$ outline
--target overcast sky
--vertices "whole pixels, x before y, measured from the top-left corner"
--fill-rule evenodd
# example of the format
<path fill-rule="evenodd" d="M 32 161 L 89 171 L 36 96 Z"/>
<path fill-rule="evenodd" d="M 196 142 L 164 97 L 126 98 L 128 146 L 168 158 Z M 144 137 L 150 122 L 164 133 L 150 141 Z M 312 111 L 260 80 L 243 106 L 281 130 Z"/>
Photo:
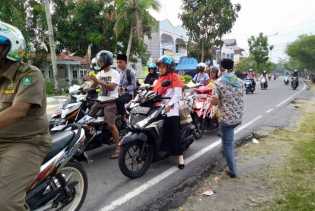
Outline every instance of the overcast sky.
<path fill-rule="evenodd" d="M 279 58 L 286 58 L 285 50 L 288 43 L 294 41 L 300 34 L 315 34 L 315 0 L 232 0 L 233 3 L 240 3 L 242 7 L 237 20 L 230 34 L 226 35 L 226 38 L 233 38 L 237 39 L 238 45 L 244 49 L 248 49 L 247 40 L 250 35 L 258 35 L 260 31 L 269 36 L 270 43 L 276 46 L 271 55 L 273 61 L 278 61 Z M 158 13 L 154 12 L 151 12 L 153 16 L 160 20 L 168 18 L 174 25 L 180 25 L 181 22 L 177 15 L 181 12 L 181 8 L 182 0 L 159 0 L 161 3 L 161 9 Z"/>

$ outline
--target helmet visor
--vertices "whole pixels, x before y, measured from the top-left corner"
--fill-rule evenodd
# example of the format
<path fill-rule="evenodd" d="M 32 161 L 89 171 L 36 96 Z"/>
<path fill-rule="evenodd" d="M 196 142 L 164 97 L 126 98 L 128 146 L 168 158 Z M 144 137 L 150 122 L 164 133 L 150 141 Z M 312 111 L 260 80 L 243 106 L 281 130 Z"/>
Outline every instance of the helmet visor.
<path fill-rule="evenodd" d="M 10 45 L 10 43 L 9 39 L 5 37 L 0 35 L 0 45 Z"/>

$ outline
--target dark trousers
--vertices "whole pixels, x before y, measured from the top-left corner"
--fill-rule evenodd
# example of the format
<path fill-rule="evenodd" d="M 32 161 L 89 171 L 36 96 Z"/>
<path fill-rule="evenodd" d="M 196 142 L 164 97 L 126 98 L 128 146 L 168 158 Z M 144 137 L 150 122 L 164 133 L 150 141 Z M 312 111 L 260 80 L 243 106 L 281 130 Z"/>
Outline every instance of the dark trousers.
<path fill-rule="evenodd" d="M 172 116 L 174 117 L 169 117 L 165 118 L 165 119 L 163 127 L 163 140 L 165 144 L 168 148 L 169 153 L 174 156 L 182 155 L 184 150 L 183 149 L 180 138 L 180 117 L 178 116 Z"/>
<path fill-rule="evenodd" d="M 126 93 L 122 95 L 116 100 L 117 110 L 119 114 L 124 115 L 126 114 L 125 105 L 126 104 L 132 99 L 132 95 L 131 95 L 127 93 Z"/>

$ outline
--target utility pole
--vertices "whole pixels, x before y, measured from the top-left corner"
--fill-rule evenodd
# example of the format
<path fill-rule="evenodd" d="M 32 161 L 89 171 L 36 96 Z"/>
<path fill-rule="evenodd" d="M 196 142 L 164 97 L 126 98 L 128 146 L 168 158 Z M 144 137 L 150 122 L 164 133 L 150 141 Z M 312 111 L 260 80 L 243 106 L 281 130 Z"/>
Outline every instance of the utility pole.
<path fill-rule="evenodd" d="M 55 45 L 53 29 L 52 24 L 50 9 L 50 0 L 43 0 L 45 6 L 46 20 L 47 18 L 48 32 L 50 48 L 51 59 L 53 72 L 54 82 L 54 86 L 56 90 L 59 90 L 58 73 L 56 61 L 57 61 L 56 52 L 55 48 L 56 49 Z"/>

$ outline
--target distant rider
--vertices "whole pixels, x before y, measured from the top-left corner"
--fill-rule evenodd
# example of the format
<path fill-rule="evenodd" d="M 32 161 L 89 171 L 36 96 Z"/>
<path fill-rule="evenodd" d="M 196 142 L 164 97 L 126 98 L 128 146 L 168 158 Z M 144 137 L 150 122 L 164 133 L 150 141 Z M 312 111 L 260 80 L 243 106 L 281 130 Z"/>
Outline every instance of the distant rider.
<path fill-rule="evenodd" d="M 197 71 L 198 73 L 194 76 L 193 81 L 194 83 L 202 85 L 208 85 L 209 81 L 209 76 L 206 72 L 207 66 L 205 63 L 199 63 L 197 66 Z"/>

